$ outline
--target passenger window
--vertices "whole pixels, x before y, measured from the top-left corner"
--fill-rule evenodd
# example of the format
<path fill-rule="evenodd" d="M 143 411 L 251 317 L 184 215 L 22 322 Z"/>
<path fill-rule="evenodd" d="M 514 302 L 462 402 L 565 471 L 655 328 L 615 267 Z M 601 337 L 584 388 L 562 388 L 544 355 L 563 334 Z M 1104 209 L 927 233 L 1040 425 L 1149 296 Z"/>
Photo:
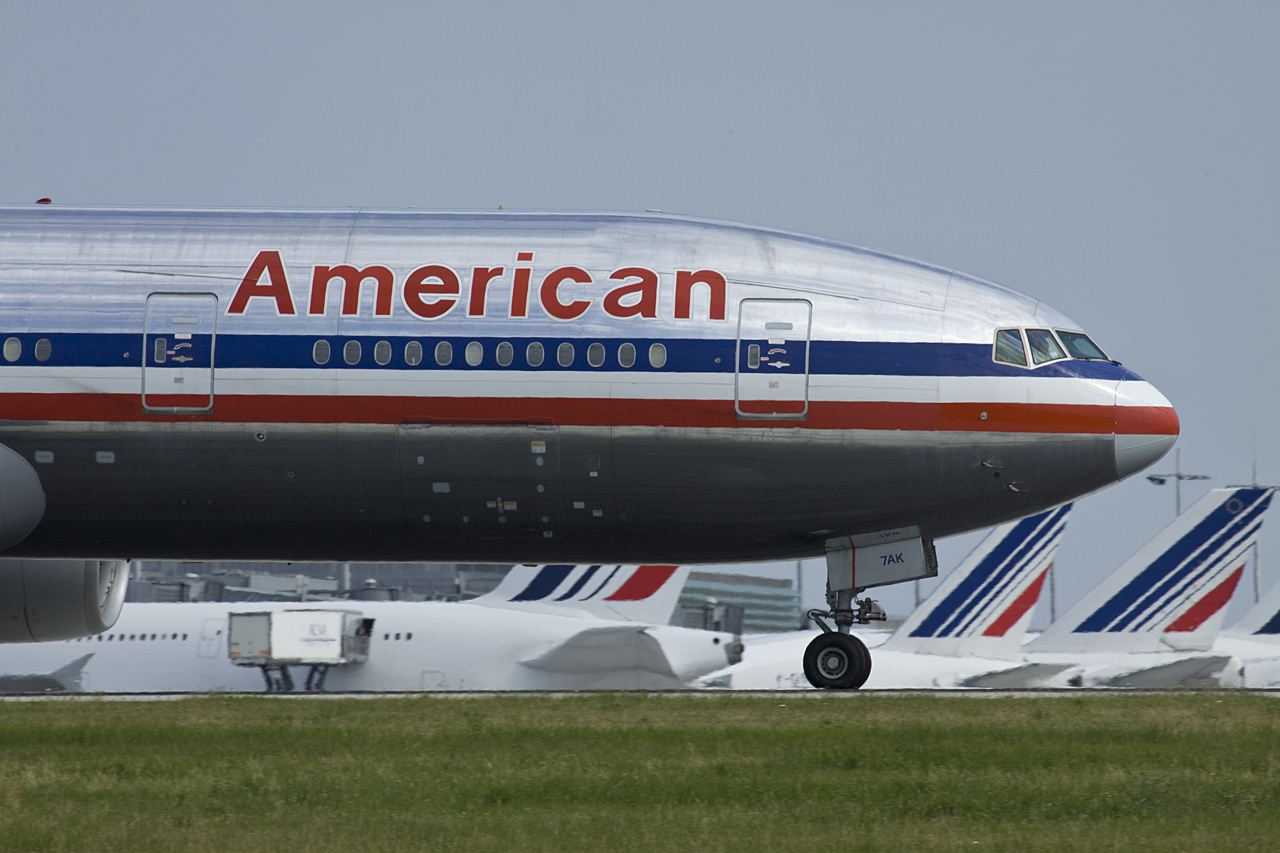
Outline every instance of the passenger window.
<path fill-rule="evenodd" d="M 651 345 L 649 352 L 649 360 L 652 367 L 657 368 L 661 368 L 665 366 L 667 359 L 667 354 L 665 346 L 660 343 L 655 343 Z"/>
<path fill-rule="evenodd" d="M 757 344 L 752 344 L 748 346 L 747 361 L 747 367 L 750 369 L 758 369 L 760 365 L 760 346 Z"/>
<path fill-rule="evenodd" d="M 153 356 L 155 364 L 165 364 L 167 355 L 167 338 L 156 338 L 154 341 L 154 349 Z"/>
<path fill-rule="evenodd" d="M 993 360 L 998 363 L 1004 363 L 1023 367 L 1027 365 L 1024 346 L 1021 334 L 1018 329 L 1004 329 L 996 331 Z"/>
<path fill-rule="evenodd" d="M 404 355 L 405 363 L 410 366 L 415 366 L 421 363 L 423 356 L 422 344 L 416 341 L 412 341 L 406 344 Z"/>
<path fill-rule="evenodd" d="M 512 365 L 514 351 L 511 343 L 503 341 L 496 347 L 496 360 L 500 366 L 505 367 Z"/>
<path fill-rule="evenodd" d="M 452 345 L 447 341 L 440 341 L 435 348 L 435 359 L 437 364 L 441 366 L 447 366 L 451 364 L 452 356 Z"/>
<path fill-rule="evenodd" d="M 1110 360 L 1106 355 L 1088 336 L 1081 332 L 1072 332 L 1057 330 L 1057 335 L 1071 356 L 1077 359 Z"/>
<path fill-rule="evenodd" d="M 629 368 L 634 365 L 636 358 L 636 351 L 634 345 L 630 343 L 624 343 L 619 347 L 618 354 L 618 360 L 620 365 L 625 368 Z"/>
<path fill-rule="evenodd" d="M 327 364 L 330 359 L 331 354 L 330 343 L 326 340 L 317 340 L 313 347 L 313 359 L 316 364 L 321 365 Z"/>
<path fill-rule="evenodd" d="M 37 341 L 34 349 L 34 353 L 37 361 L 42 362 L 48 361 L 51 355 L 51 344 L 50 339 L 42 338 Z"/>
<path fill-rule="evenodd" d="M 1027 338 L 1031 351 L 1033 363 L 1037 365 L 1051 361 L 1066 358 L 1066 354 L 1048 329 L 1026 329 Z"/>
<path fill-rule="evenodd" d="M 347 342 L 344 346 L 343 354 L 344 360 L 348 365 L 356 365 L 361 359 L 361 345 L 359 341 L 352 340 Z"/>
<path fill-rule="evenodd" d="M 3 354 L 6 361 L 11 362 L 15 362 L 20 358 L 22 349 L 21 341 L 15 337 L 10 337 L 4 341 L 3 350 Z"/>
<path fill-rule="evenodd" d="M 600 367 L 604 364 L 605 358 L 605 349 L 603 344 L 597 342 L 590 345 L 588 349 L 587 356 L 588 362 L 591 367 L 596 368 Z"/>
<path fill-rule="evenodd" d="M 389 363 L 391 359 L 392 351 L 391 344 L 386 341 L 379 341 L 375 346 L 374 358 L 376 363 L 380 365 L 385 365 Z"/>
<path fill-rule="evenodd" d="M 477 366 L 483 361 L 483 344 L 474 341 L 467 344 L 465 351 L 465 360 L 468 365 L 473 366 Z"/>
<path fill-rule="evenodd" d="M 565 342 L 558 347 L 557 354 L 557 360 L 559 365 L 563 367 L 568 367 L 573 364 L 575 356 L 574 348 L 572 344 Z"/>
<path fill-rule="evenodd" d="M 529 366 L 534 367 L 538 367 L 543 363 L 545 355 L 543 345 L 539 342 L 531 342 L 526 349 L 526 360 Z"/>

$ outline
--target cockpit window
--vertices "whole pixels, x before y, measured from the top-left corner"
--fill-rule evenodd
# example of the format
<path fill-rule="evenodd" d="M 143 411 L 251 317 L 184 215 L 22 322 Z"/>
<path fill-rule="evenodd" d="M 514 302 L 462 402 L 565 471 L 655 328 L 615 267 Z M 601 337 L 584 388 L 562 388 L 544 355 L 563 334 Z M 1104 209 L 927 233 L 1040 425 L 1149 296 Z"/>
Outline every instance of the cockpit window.
<path fill-rule="evenodd" d="M 1023 367 L 1027 364 L 1022 337 L 1019 329 L 1000 329 L 996 333 L 993 355 L 994 361 Z"/>
<path fill-rule="evenodd" d="M 1062 343 L 1073 358 L 1080 359 L 1110 360 L 1106 354 L 1086 335 L 1081 332 L 1073 332 L 1057 330 L 1057 334 Z"/>
<path fill-rule="evenodd" d="M 1033 363 L 1037 365 L 1051 361 L 1066 358 L 1066 354 L 1048 329 L 1027 329 L 1026 333 L 1032 356 Z"/>

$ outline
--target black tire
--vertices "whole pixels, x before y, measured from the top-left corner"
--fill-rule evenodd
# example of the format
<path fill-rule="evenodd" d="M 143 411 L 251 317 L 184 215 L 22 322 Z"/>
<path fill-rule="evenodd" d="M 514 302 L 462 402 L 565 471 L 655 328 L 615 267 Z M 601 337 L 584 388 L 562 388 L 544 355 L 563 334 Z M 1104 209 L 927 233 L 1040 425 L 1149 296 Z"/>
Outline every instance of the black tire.
<path fill-rule="evenodd" d="M 871 658 L 866 646 L 858 639 L 851 635 L 832 632 L 825 632 L 813 640 L 806 649 L 803 659 L 803 666 L 806 677 L 813 686 L 820 689 L 858 689 L 865 683 L 871 673 Z"/>

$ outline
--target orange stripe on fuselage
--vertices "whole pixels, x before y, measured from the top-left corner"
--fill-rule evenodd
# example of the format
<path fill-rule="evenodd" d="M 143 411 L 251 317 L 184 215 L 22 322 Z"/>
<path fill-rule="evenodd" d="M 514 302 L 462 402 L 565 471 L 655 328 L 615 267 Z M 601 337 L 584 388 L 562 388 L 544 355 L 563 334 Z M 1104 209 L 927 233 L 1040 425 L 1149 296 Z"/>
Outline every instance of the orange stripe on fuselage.
<path fill-rule="evenodd" d="M 731 400 L 672 400 L 565 398 L 486 398 L 366 396 L 218 395 L 209 412 L 169 414 L 144 411 L 139 395 L 19 393 L 0 396 L 0 418 L 11 421 L 126 422 L 206 421 L 232 423 L 516 423 L 525 422 L 583 426 L 768 427 L 879 430 L 1110 435 L 1116 407 L 1066 404 L 863 402 L 811 402 L 804 420 L 740 419 Z M 1133 414 L 1141 409 L 1126 407 L 1126 434 L 1168 425 L 1164 409 L 1146 420 Z"/>

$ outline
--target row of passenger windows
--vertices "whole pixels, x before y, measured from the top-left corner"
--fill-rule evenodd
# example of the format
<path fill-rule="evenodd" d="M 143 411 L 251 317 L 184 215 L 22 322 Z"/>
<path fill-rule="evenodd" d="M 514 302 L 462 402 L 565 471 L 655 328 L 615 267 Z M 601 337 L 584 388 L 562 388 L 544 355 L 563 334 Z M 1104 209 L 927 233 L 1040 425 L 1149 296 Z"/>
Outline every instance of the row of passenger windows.
<path fill-rule="evenodd" d="M 528 344 L 523 353 L 524 365 L 537 368 L 543 364 L 547 356 L 544 344 L 535 341 Z M 504 341 L 495 346 L 494 357 L 500 367 L 512 366 L 516 358 L 516 348 L 509 342 Z M 481 364 L 485 356 L 485 347 L 481 342 L 473 341 L 464 346 L 463 355 L 466 364 L 473 367 Z M 440 366 L 449 366 L 454 361 L 454 347 L 449 341 L 440 341 L 435 345 L 433 354 L 435 363 Z M 563 342 L 556 347 L 555 356 L 557 364 L 562 367 L 572 367 L 577 357 L 573 343 Z M 361 342 L 349 339 L 342 347 L 342 360 L 349 365 L 359 364 L 363 356 Z M 637 350 L 633 343 L 622 343 L 616 353 L 618 364 L 624 368 L 632 368 L 637 362 Z M 404 346 L 403 357 L 405 365 L 415 366 L 423 362 L 424 352 L 421 342 L 411 341 Z M 604 365 L 607 353 L 604 343 L 594 342 L 587 347 L 586 359 L 589 366 L 596 368 Z M 322 339 L 315 342 L 313 348 L 313 359 L 317 365 L 326 365 L 333 356 L 330 342 Z M 393 358 L 393 348 L 389 341 L 379 341 L 373 346 L 374 361 L 379 365 L 387 365 Z M 653 343 L 648 350 L 648 361 L 652 368 L 663 368 L 667 360 L 666 347 L 660 343 Z"/>
<path fill-rule="evenodd" d="M 1047 329 L 1014 329 L 997 329 L 992 357 L 995 362 L 1023 367 L 1028 367 L 1027 353 L 1030 352 L 1032 366 L 1068 358 L 1087 360 L 1111 360 L 1085 333 Z"/>
<path fill-rule="evenodd" d="M 185 632 L 180 635 L 176 633 L 149 634 L 112 634 L 100 634 L 75 640 L 75 642 L 91 642 L 95 640 L 99 642 L 116 640 L 122 642 L 127 640 L 131 641 L 162 640 L 187 640 L 188 636 Z"/>
<path fill-rule="evenodd" d="M 22 354 L 23 345 L 20 339 L 16 337 L 8 337 L 3 344 L 3 358 L 10 363 L 18 361 Z M 44 362 L 50 358 L 52 349 L 50 339 L 42 338 L 35 343 L 34 354 L 37 361 Z"/>

